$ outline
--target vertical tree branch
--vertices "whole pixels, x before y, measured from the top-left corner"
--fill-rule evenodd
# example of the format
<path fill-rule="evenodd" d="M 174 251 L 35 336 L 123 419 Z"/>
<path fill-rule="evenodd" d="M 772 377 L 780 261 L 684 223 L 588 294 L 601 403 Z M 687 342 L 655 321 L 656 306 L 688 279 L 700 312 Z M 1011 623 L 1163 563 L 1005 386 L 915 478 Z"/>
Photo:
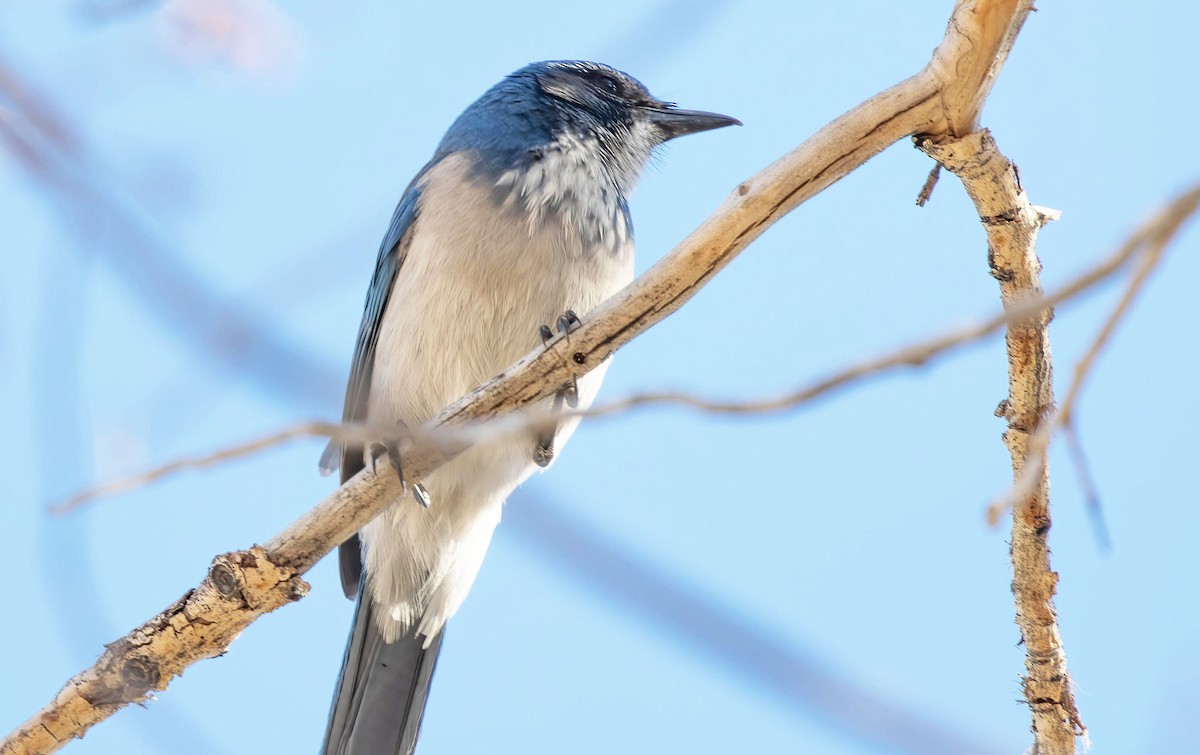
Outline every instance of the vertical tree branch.
<path fill-rule="evenodd" d="M 1025 698 L 1031 710 L 1036 755 L 1069 755 L 1075 751 L 1075 737 L 1085 733 L 1073 695 L 1053 602 L 1058 576 L 1051 570 L 1048 543 L 1050 523 L 1047 465 L 1043 465 L 1032 493 L 1014 507 L 1011 542 L 1016 619 L 1026 651 Z M 990 133 L 984 130 L 953 140 L 916 139 L 918 147 L 960 178 L 977 209 L 988 238 L 988 265 L 998 282 L 1006 311 L 1042 293 L 1039 278 L 1040 264 L 1035 251 L 1036 234 L 1045 221 L 1025 196 L 1015 166 L 1000 152 Z M 1053 409 L 1052 369 L 1048 329 L 1052 314 L 1044 308 L 1029 317 L 1009 324 L 1006 335 L 1009 369 L 1009 394 L 998 411 L 1008 425 L 1003 437 L 1012 459 L 1014 480 L 1020 480 L 1031 455 L 1030 442 L 1044 416 Z"/>

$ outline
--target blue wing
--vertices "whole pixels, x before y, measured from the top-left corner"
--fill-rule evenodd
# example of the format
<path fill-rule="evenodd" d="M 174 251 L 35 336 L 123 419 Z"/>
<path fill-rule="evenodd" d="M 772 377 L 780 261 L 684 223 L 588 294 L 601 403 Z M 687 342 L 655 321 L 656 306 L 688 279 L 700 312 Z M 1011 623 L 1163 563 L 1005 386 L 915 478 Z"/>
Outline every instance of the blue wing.
<path fill-rule="evenodd" d="M 411 634 L 391 644 L 385 643 L 372 616 L 375 608 L 369 595 L 359 594 L 352 629 L 332 706 L 322 753 L 326 755 L 384 755 L 395 753 L 410 755 L 415 747 L 436 661 L 444 635 L 440 633 L 426 649 L 424 639 Z M 377 344 L 384 315 L 411 242 L 419 211 L 421 178 L 442 156 L 437 157 L 417 174 L 398 203 L 381 247 L 366 299 L 344 404 L 344 421 L 361 421 L 366 419 Z M 355 535 L 339 547 L 339 565 L 344 592 L 351 598 L 362 591 L 364 582 L 359 536 Z M 331 443 L 322 458 L 322 468 L 331 470 L 340 461 L 342 483 L 363 468 L 362 445 Z"/>
<path fill-rule="evenodd" d="M 366 419 L 376 348 L 383 316 L 409 247 L 418 213 L 420 196 L 419 181 L 434 163 L 430 162 L 419 172 L 400 199 L 380 248 L 373 276 L 366 298 L 363 315 L 356 343 L 344 405 L 343 422 L 360 422 Z M 322 455 L 320 465 L 322 473 L 327 474 L 340 467 L 342 483 L 351 478 L 363 468 L 363 446 L 332 441 Z M 357 535 L 339 547 L 339 561 L 343 590 L 352 599 L 357 592 L 362 569 L 359 539 Z"/>

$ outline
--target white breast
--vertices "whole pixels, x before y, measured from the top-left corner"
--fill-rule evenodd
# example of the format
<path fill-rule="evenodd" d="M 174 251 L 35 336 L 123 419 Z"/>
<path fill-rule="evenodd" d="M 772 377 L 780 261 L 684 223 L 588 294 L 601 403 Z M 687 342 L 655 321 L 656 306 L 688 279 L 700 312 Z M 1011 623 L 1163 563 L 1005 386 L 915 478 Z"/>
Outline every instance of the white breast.
<path fill-rule="evenodd" d="M 468 173 L 469 156 L 450 155 L 425 174 L 414 233 L 384 313 L 377 344 L 369 406 L 370 420 L 423 424 L 451 402 L 492 377 L 540 344 L 539 325 L 552 323 L 568 308 L 582 316 L 632 280 L 632 243 L 622 221 L 620 239 L 608 231 L 605 245 L 589 244 L 601 231 L 581 228 L 585 213 L 540 212 L 534 218 L 523 205 L 530 192 L 503 208 L 496 201 L 497 192 Z M 466 452 L 424 480 L 433 504 L 425 510 L 408 496 L 398 501 L 363 530 L 369 590 L 379 606 L 384 638 L 392 642 L 419 620 L 419 632 L 431 638 L 462 602 L 480 566 L 507 494 L 533 471 L 533 435 Z M 579 382 L 581 405 L 594 399 L 604 370 L 603 365 Z M 531 182 L 512 175 L 506 179 L 516 191 Z M 574 425 L 561 430 L 555 446 L 561 447 Z M 553 180 L 544 172 L 536 185 Z"/>

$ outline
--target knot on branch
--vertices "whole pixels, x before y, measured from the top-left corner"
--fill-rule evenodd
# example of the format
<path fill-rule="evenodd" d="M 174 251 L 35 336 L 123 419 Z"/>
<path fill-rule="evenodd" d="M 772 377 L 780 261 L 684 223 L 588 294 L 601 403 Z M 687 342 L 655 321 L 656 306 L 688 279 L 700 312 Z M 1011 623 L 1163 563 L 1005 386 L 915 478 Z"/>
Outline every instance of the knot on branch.
<path fill-rule="evenodd" d="M 61 694 L 76 693 L 92 708 L 143 702 L 151 691 L 165 689 L 171 679 L 197 659 L 223 654 L 242 629 L 262 614 L 303 597 L 310 589 L 294 570 L 276 566 L 262 547 L 254 546 L 247 550 L 224 554 L 215 558 L 204 581 L 157 616 L 121 639 L 106 646 L 104 653 L 93 668 L 69 682 Z"/>
<path fill-rule="evenodd" d="M 238 606 L 258 612 L 273 610 L 282 605 L 299 599 L 307 594 L 309 587 L 293 569 L 275 564 L 264 548 L 256 545 L 249 549 L 220 555 L 215 558 L 210 568 L 206 584 L 211 586 L 217 596 Z"/>
<path fill-rule="evenodd" d="M 964 181 L 976 178 L 984 174 L 993 175 L 994 165 L 992 161 L 998 158 L 1012 168 L 1011 164 L 1000 154 L 993 137 L 988 129 L 982 129 L 961 137 L 942 135 L 919 134 L 911 137 L 915 147 L 929 156 Z"/>
<path fill-rule="evenodd" d="M 309 590 L 296 569 L 277 565 L 261 545 L 216 557 L 205 580 L 155 617 L 108 646 L 92 667 L 68 681 L 51 704 L 0 745 L 0 753 L 50 752 L 82 734 L 90 726 L 126 704 L 144 702 L 153 691 L 165 689 L 171 679 L 198 660 L 223 654 L 242 630 L 262 614 L 303 597 Z"/>
<path fill-rule="evenodd" d="M 1003 155 L 989 130 L 982 129 L 961 137 L 939 136 L 925 134 L 913 136 L 914 145 L 960 179 L 978 210 L 981 221 L 987 229 L 1009 227 L 1008 233 L 1031 234 L 1047 222 L 1029 202 L 1024 193 L 1018 168 Z"/>
<path fill-rule="evenodd" d="M 161 673 L 160 665 L 154 658 L 122 643 L 111 644 L 106 654 L 113 654 L 114 660 L 109 669 L 109 673 L 101 675 L 94 684 L 81 688 L 80 695 L 91 707 L 116 706 L 143 701 L 152 690 L 160 689 Z"/>
<path fill-rule="evenodd" d="M 1004 419 L 1007 424 L 1007 430 L 1005 434 L 1005 441 L 1010 445 L 1021 443 L 1020 451 L 1024 454 L 1029 452 L 1028 444 L 1032 435 L 1036 432 L 1044 421 L 1052 417 L 1056 410 L 1056 403 L 1052 401 L 1044 403 L 1036 403 L 1030 404 L 1022 402 L 1022 406 L 1020 410 L 1014 408 L 1014 403 L 1005 398 L 1000 404 L 994 413 L 997 417 Z"/>
<path fill-rule="evenodd" d="M 1055 722 L 1059 732 L 1069 733 L 1076 737 L 1087 736 L 1087 730 L 1082 721 L 1072 694 L 1062 694 L 1062 690 L 1068 689 L 1069 680 L 1064 676 L 1056 676 L 1043 680 L 1037 680 L 1028 676 L 1023 679 L 1024 694 L 1031 708 L 1042 717 L 1043 721 L 1039 721 L 1039 716 L 1034 717 L 1035 730 L 1047 717 Z M 1074 751 L 1074 742 L 1067 742 L 1070 751 Z"/>
<path fill-rule="evenodd" d="M 152 658 L 136 655 L 126 659 L 121 669 L 121 678 L 125 684 L 126 696 L 141 696 L 146 694 L 157 686 L 160 680 L 161 674 L 158 663 Z"/>

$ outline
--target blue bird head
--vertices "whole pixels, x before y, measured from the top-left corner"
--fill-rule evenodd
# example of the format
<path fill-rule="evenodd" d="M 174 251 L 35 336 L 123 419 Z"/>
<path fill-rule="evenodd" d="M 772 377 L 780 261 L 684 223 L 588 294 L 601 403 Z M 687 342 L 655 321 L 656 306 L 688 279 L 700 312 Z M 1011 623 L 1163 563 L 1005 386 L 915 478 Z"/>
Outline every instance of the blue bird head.
<path fill-rule="evenodd" d="M 652 96 L 644 85 L 630 75 L 603 64 L 584 61 L 546 61 L 527 65 L 500 81 L 465 110 L 450 128 L 437 151 L 441 154 L 467 149 L 477 151 L 494 177 L 535 163 L 554 151 L 564 156 L 559 171 L 573 163 L 601 168 L 622 197 L 629 192 L 656 147 L 672 138 L 731 125 L 741 125 L 737 119 L 716 113 L 683 109 Z"/>

